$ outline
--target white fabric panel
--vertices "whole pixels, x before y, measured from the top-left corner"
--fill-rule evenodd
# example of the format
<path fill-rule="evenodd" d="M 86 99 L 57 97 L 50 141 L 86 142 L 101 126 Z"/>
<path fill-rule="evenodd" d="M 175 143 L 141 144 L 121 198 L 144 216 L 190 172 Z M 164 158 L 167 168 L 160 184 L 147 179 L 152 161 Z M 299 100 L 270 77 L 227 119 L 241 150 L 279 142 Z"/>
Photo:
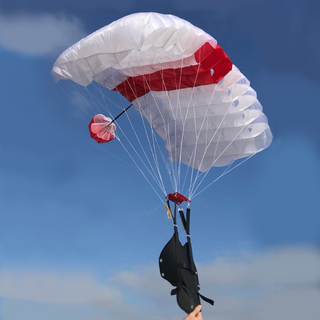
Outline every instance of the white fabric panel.
<path fill-rule="evenodd" d="M 81 85 L 86 86 L 94 80 L 112 89 L 123 80 L 111 88 L 110 81 L 105 83 L 105 75 L 120 80 L 122 75 L 129 76 L 145 74 L 151 67 L 155 71 L 171 66 L 177 68 L 181 67 L 181 60 L 190 57 L 183 61 L 183 66 L 194 64 L 193 54 L 205 43 L 210 41 L 215 48 L 217 42 L 213 37 L 186 21 L 175 16 L 155 13 L 136 13 L 120 19 L 102 28 L 83 39 L 62 53 L 53 66 L 52 73 L 55 80 L 66 79 L 72 80 Z M 140 68 L 147 65 L 146 69 Z"/>
<path fill-rule="evenodd" d="M 186 164 L 197 169 L 204 172 L 214 165 L 215 167 L 228 165 L 237 159 L 247 157 L 255 153 L 263 150 L 271 144 L 272 140 L 272 134 L 269 128 L 262 132 L 258 137 L 236 141 L 230 145 L 230 141 L 225 141 L 217 143 L 212 142 L 209 146 L 201 145 L 196 148 L 196 158 L 191 157 L 195 146 L 187 146 L 183 147 L 182 159 L 190 159 Z M 180 152 L 180 148 L 177 148 L 171 156 L 171 161 L 175 161 L 175 159 L 179 159 Z M 204 158 L 203 156 L 206 150 L 206 155 Z"/>
<path fill-rule="evenodd" d="M 263 113 L 263 109 L 257 98 L 256 92 L 250 86 L 249 82 L 235 66 L 225 78 L 217 84 L 172 91 L 151 91 L 145 95 L 133 101 L 133 104 L 138 110 L 152 125 L 154 129 L 164 141 L 171 161 L 180 161 L 201 171 L 206 171 L 212 166 L 226 166 L 236 159 L 247 157 L 268 147 L 272 141 L 272 137 L 267 118 Z"/>
<path fill-rule="evenodd" d="M 172 61 L 161 63 L 157 63 L 150 65 L 143 65 L 143 58 L 140 57 L 140 60 L 136 62 L 138 66 L 134 66 L 127 68 L 119 69 L 119 70 L 112 67 L 106 69 L 93 77 L 93 81 L 94 81 L 109 89 L 109 90 L 113 90 L 116 86 L 123 82 L 129 77 L 133 77 L 145 74 L 150 74 L 160 70 L 185 67 L 186 66 L 195 65 L 197 64 L 193 55 L 182 60 Z"/>

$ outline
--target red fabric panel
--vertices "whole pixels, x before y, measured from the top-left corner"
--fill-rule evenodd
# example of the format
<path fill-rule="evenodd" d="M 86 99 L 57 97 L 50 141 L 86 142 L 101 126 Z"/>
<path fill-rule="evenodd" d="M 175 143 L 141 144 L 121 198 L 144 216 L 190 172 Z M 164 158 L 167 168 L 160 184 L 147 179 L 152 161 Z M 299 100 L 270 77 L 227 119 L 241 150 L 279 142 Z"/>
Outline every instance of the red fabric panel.
<path fill-rule="evenodd" d="M 168 91 L 192 87 L 217 83 L 232 69 L 232 63 L 221 47 L 217 45 L 215 49 L 208 41 L 194 54 L 195 60 L 200 64 L 181 68 L 161 70 L 151 74 L 127 78 L 127 80 L 117 86 L 114 90 L 119 92 L 130 101 L 132 101 L 146 94 L 151 90 L 156 91 Z"/>
<path fill-rule="evenodd" d="M 183 201 L 190 202 L 191 202 L 190 200 L 183 195 L 177 192 L 175 193 L 171 193 L 167 195 L 166 199 L 179 204 L 183 202 Z"/>

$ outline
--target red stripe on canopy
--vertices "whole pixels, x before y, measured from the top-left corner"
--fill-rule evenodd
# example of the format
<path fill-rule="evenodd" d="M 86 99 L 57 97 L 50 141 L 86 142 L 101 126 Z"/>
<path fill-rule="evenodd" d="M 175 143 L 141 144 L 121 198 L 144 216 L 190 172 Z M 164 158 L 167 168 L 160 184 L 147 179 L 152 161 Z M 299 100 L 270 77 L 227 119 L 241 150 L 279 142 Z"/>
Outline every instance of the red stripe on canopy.
<path fill-rule="evenodd" d="M 232 69 L 232 62 L 220 46 L 218 44 L 215 48 L 208 42 L 195 52 L 194 56 L 198 64 L 181 68 L 173 69 L 165 69 L 153 73 L 129 78 L 117 86 L 113 91 L 118 91 L 126 98 L 130 101 L 132 101 L 144 95 L 150 91 L 170 91 L 180 89 L 189 88 L 217 83 Z"/>

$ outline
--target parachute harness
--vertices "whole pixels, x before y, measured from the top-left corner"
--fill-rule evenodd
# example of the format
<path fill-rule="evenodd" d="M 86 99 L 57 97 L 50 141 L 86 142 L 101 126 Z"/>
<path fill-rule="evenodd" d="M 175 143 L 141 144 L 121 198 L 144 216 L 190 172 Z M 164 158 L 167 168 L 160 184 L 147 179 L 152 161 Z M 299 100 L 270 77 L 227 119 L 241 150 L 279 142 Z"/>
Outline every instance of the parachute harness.
<path fill-rule="evenodd" d="M 196 306 L 200 305 L 200 298 L 213 305 L 214 301 L 205 297 L 199 293 L 200 287 L 197 270 L 193 258 L 190 231 L 190 216 L 191 212 L 190 205 L 190 200 L 178 193 L 176 193 L 167 195 L 167 207 L 171 214 L 170 201 L 174 202 L 174 209 L 172 219 L 173 220 L 174 232 L 172 237 L 165 246 L 160 254 L 159 261 L 159 267 L 161 276 L 172 284 L 176 288 L 171 291 L 171 295 L 176 295 L 178 306 L 188 314 L 192 312 Z M 178 209 L 183 227 L 186 232 L 187 242 L 183 245 L 180 243 L 177 225 L 177 207 Z M 182 201 L 187 201 L 186 216 L 184 214 L 183 210 L 180 206 Z"/>

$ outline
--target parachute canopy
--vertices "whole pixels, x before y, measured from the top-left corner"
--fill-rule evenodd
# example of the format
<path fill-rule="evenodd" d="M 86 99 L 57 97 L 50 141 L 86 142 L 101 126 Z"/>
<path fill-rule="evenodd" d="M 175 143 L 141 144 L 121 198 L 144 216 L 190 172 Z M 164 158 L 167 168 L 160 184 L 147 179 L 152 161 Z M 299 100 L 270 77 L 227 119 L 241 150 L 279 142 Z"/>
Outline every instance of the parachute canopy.
<path fill-rule="evenodd" d="M 66 79 L 71 80 L 83 86 L 96 82 L 109 89 L 119 92 L 132 103 L 164 141 L 170 160 L 180 162 L 201 171 L 206 171 L 213 166 L 223 166 L 231 164 L 236 159 L 248 157 L 268 147 L 273 139 L 267 119 L 263 112 L 255 91 L 251 88 L 248 79 L 234 66 L 229 58 L 212 36 L 188 22 L 175 16 L 155 13 L 136 13 L 118 20 L 86 37 L 62 53 L 53 66 L 52 73 L 55 80 Z M 97 140 L 107 138 L 108 142 L 114 138 L 114 129 L 101 114 L 90 123 L 91 135 Z M 102 125 L 105 130 L 93 132 Z"/>

